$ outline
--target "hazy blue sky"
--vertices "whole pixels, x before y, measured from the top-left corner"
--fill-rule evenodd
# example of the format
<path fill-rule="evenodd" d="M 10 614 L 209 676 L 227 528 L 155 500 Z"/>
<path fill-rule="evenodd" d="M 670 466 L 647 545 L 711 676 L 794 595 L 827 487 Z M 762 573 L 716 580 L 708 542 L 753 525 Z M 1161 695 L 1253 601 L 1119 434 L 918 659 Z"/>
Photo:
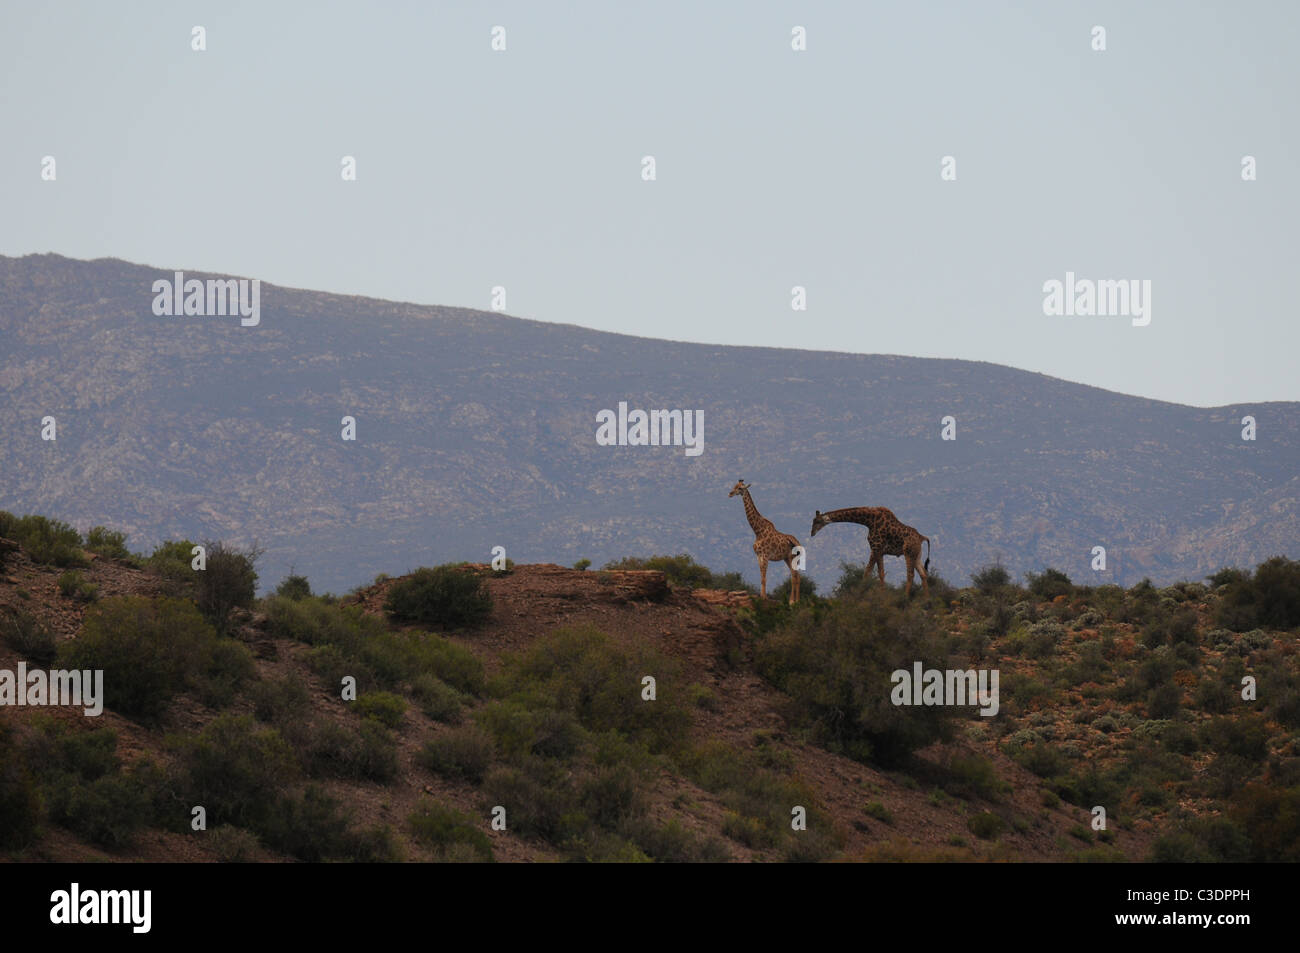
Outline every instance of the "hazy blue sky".
<path fill-rule="evenodd" d="M 1300 398 L 1295 283 L 1300 157 L 1295 99 L 1300 90 L 1300 3 L 1150 3 L 593 3 L 0 3 L 0 254 L 52 252 L 247 275 L 284 285 L 426 303 L 488 308 L 492 285 L 506 286 L 510 314 L 646 336 L 712 342 L 977 359 L 1020 367 L 1124 392 L 1200 405 Z M 1092 279 L 1138 278 L 1152 281 L 1151 321 L 1043 315 L 1043 283 L 1071 272 Z M 808 312 L 790 311 L 790 288 L 808 288 Z M 357 157 L 357 182 L 340 179 L 341 156 Z M 808 51 L 791 51 L 792 26 L 807 27 Z M 1242 156 L 1257 157 L 1258 181 L 1241 181 Z M 641 156 L 656 157 L 658 181 L 641 181 Z M 193 25 L 207 28 L 207 52 L 190 50 Z M 490 50 L 492 26 L 506 27 L 507 52 Z M 940 181 L 942 156 L 956 157 L 957 181 Z M 57 182 L 40 181 L 44 155 L 56 157 Z M 1106 27 L 1106 52 L 1091 50 L 1092 26 Z"/>

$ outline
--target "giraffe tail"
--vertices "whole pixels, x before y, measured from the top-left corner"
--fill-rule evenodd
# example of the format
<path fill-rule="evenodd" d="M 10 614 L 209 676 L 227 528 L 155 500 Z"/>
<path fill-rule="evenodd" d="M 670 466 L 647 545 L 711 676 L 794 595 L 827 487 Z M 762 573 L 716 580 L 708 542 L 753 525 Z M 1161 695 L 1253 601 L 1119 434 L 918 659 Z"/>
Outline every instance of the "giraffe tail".
<path fill-rule="evenodd" d="M 926 546 L 926 558 L 924 562 L 924 569 L 927 574 L 929 573 L 930 557 L 930 539 L 927 537 L 921 537 L 924 539 Z"/>

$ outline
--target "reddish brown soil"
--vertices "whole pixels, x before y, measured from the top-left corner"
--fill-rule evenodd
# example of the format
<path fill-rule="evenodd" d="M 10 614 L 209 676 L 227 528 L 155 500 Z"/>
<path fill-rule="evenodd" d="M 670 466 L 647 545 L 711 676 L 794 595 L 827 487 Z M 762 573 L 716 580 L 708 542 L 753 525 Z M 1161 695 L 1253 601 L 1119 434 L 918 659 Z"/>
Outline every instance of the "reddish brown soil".
<path fill-rule="evenodd" d="M 517 566 L 508 574 L 489 574 L 486 581 L 494 602 L 491 618 L 478 634 L 450 636 L 478 654 L 490 671 L 509 653 L 558 628 L 590 624 L 628 644 L 651 645 L 682 662 L 690 679 L 711 688 L 717 699 L 711 709 L 694 709 L 694 730 L 699 741 L 713 739 L 742 750 L 755 748 L 755 732 L 763 731 L 767 743 L 792 755 L 795 774 L 815 791 L 846 837 L 845 858 L 1061 860 L 1083 845 L 1066 834 L 1074 824 L 1088 824 L 1087 814 L 1067 805 L 1045 809 L 1040 800 L 1041 782 L 1002 756 L 990 741 L 927 749 L 921 756 L 936 761 L 965 746 L 993 758 L 999 774 L 1013 789 L 997 803 L 969 802 L 943 795 L 902 773 L 883 772 L 800 741 L 783 716 L 785 697 L 751 672 L 749 639 L 735 618 L 751 601 L 745 593 L 673 591 L 658 572 L 582 571 L 544 564 Z M 479 816 L 484 811 L 476 788 L 437 777 L 417 765 L 414 757 L 429 736 L 448 729 L 410 708 L 399 731 L 400 776 L 391 784 L 334 781 L 325 786 L 351 805 L 360 824 L 388 823 L 400 833 L 408 814 L 429 794 Z M 60 595 L 56 582 L 61 571 L 31 563 L 23 553 L 15 553 L 0 576 L 0 613 L 24 608 L 54 627 L 63 639 L 76 637 L 86 607 Z M 65 831 L 53 828 L 29 859 L 200 860 L 212 858 L 196 838 L 149 831 L 133 849 L 116 854 L 82 844 Z M 263 678 L 294 672 L 316 688 L 311 702 L 317 716 L 342 720 L 356 717 L 307 669 L 305 645 L 269 638 L 253 616 L 240 633 L 255 651 Z M 717 798 L 682 777 L 664 775 L 652 797 L 652 815 L 675 818 L 702 833 L 719 834 L 724 810 Z M 100 596 L 161 593 L 158 578 L 110 560 L 97 559 L 82 573 L 99 588 Z M 107 712 L 95 722 L 118 731 L 120 753 L 128 761 L 143 755 L 165 762 L 164 733 Z M 495 832 L 490 835 L 499 861 L 548 861 L 560 858 L 543 842 Z M 167 730 L 195 731 L 217 714 L 189 697 L 175 702 L 163 726 Z M 991 809 L 1016 822 L 995 843 L 977 840 L 966 827 L 969 815 Z M 345 599 L 378 614 L 394 578 L 361 589 Z M 1116 845 L 1130 857 L 1144 856 L 1148 834 L 1117 831 Z M 776 859 L 728 840 L 727 846 L 737 860 Z M 409 858 L 429 859 L 429 853 L 402 834 Z M 0 644 L 0 668 L 15 668 L 19 658 Z M 887 823 L 864 813 L 874 801 L 892 816 Z M 22 722 L 32 711 L 7 707 L 0 716 Z M 79 712 L 44 709 L 72 722 L 86 722 Z"/>

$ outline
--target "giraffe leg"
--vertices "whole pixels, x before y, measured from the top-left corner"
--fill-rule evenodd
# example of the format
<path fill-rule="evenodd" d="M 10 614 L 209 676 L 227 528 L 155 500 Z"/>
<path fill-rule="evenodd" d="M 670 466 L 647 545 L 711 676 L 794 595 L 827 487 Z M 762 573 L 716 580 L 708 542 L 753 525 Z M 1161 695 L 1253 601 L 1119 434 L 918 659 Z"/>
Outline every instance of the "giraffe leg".
<path fill-rule="evenodd" d="M 885 584 L 883 565 L 883 552 L 876 556 L 877 565 L 879 572 L 879 580 L 883 588 Z"/>
<path fill-rule="evenodd" d="M 910 592 L 913 580 L 913 575 L 917 567 L 914 556 L 908 552 L 905 557 L 907 572 L 907 576 L 905 588 L 905 597 L 910 597 Z"/>
<path fill-rule="evenodd" d="M 760 557 L 759 561 L 760 565 L 761 588 L 762 598 L 764 602 L 767 599 L 766 592 L 766 583 L 767 561 L 765 558 Z"/>
<path fill-rule="evenodd" d="M 791 574 L 791 586 L 788 604 L 793 605 L 798 601 L 799 573 L 794 567 L 792 559 L 787 558 L 785 562 Z"/>

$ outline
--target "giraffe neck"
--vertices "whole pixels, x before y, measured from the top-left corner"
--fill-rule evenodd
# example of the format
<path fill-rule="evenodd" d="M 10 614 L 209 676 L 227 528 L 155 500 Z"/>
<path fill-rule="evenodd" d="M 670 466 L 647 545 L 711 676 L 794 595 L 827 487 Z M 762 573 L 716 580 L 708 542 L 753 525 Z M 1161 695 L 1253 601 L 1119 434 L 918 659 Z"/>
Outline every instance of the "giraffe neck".
<path fill-rule="evenodd" d="M 756 537 L 771 529 L 773 525 L 760 514 L 752 500 L 748 489 L 744 489 L 741 494 L 747 519 Z"/>
<path fill-rule="evenodd" d="M 828 511 L 823 514 L 829 522 L 852 522 L 867 526 L 869 529 L 875 526 L 880 517 L 877 509 L 865 507 L 852 507 Z"/>

